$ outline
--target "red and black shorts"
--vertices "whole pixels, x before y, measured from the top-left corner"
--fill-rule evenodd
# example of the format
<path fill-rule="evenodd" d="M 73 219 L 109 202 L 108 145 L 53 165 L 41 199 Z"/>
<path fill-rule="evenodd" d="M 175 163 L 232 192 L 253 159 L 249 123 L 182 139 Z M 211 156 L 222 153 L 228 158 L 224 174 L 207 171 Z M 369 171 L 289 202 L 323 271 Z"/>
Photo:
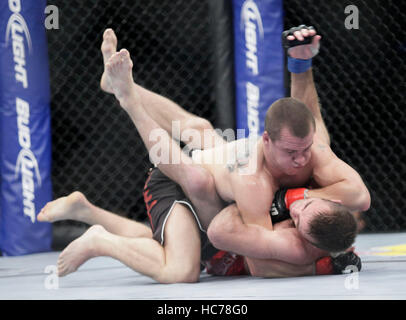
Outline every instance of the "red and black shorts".
<path fill-rule="evenodd" d="M 218 250 L 210 243 L 206 233 L 203 229 L 195 210 L 191 202 L 186 196 L 180 186 L 165 175 L 157 168 L 153 168 L 149 170 L 149 175 L 145 184 L 143 193 L 149 219 L 153 234 L 153 238 L 162 245 L 164 244 L 164 231 L 167 219 L 176 203 L 180 203 L 188 207 L 194 216 L 199 227 L 201 240 L 201 260 L 202 270 L 206 267 L 207 273 L 215 275 L 237 275 L 248 274 L 246 268 L 243 257 L 238 255 Z"/>
<path fill-rule="evenodd" d="M 153 233 L 153 238 L 162 245 L 164 244 L 164 231 L 167 220 L 172 211 L 172 210 L 176 203 L 180 203 L 188 207 L 194 216 L 200 230 L 201 242 L 201 260 L 203 261 L 212 257 L 218 250 L 213 247 L 209 241 L 206 233 L 203 229 L 195 210 L 190 200 L 186 196 L 180 186 L 165 175 L 157 168 L 152 168 L 149 172 L 149 176 L 145 184 L 143 193 L 148 215 Z"/>

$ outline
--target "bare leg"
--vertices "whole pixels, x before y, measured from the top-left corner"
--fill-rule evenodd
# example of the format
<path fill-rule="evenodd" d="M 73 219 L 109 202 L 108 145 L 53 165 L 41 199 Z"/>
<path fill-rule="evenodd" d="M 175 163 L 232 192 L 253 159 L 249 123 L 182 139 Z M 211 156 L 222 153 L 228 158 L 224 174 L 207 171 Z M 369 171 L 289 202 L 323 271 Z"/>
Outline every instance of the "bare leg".
<path fill-rule="evenodd" d="M 62 220 L 73 220 L 86 223 L 90 225 L 101 225 L 110 232 L 117 235 L 128 237 L 145 237 L 152 238 L 152 233 L 150 228 L 143 224 L 120 216 L 97 207 L 90 203 L 82 193 L 76 191 L 66 197 L 62 197 L 48 203 L 44 207 L 38 215 L 38 221 L 54 222 Z"/>
<path fill-rule="evenodd" d="M 134 270 L 152 278 L 162 283 L 189 282 L 197 282 L 200 274 L 200 234 L 192 213 L 184 205 L 176 204 L 167 221 L 164 233 L 165 245 L 161 246 L 157 241 L 147 238 L 129 238 L 115 235 L 110 233 L 100 226 L 93 226 L 81 237 L 71 243 L 61 254 L 58 260 L 58 272 L 61 277 L 77 270 L 78 267 L 91 258 L 99 256 L 108 256 L 118 260 Z"/>
<path fill-rule="evenodd" d="M 207 120 L 188 112 L 172 101 L 164 97 L 146 89 L 134 83 L 135 86 L 140 96 L 144 110 L 162 128 L 168 132 L 170 136 L 176 140 L 180 140 L 192 147 L 198 149 L 211 148 L 215 146 L 219 146 L 225 143 L 224 139 L 215 131 L 211 123 Z M 101 50 L 105 66 L 109 59 L 117 50 L 117 37 L 112 29 L 106 29 L 103 35 L 103 41 L 101 46 Z M 102 90 L 113 94 L 113 90 L 107 80 L 105 71 L 102 76 L 100 84 Z M 192 130 L 198 133 L 195 137 L 200 137 L 200 139 L 195 139 L 186 134 Z M 177 129 L 173 128 L 175 120 L 179 125 L 179 135 Z"/>
<path fill-rule="evenodd" d="M 145 145 L 150 153 L 151 160 L 156 163 L 163 173 L 180 185 L 197 209 L 200 218 L 208 223 L 213 216 L 221 210 L 223 204 L 217 194 L 212 176 L 202 167 L 193 163 L 192 159 L 181 152 L 180 148 L 166 132 L 143 110 L 142 103 L 137 87 L 133 84 L 132 74 L 131 70 L 133 65 L 127 50 L 123 49 L 111 56 L 106 66 L 105 79 L 114 90 L 114 94 L 119 101 L 121 105 L 127 112 L 136 126 Z M 167 154 L 166 162 L 154 159 L 154 155 L 150 151 L 156 144 L 155 140 L 150 139 L 151 133 L 158 133 L 160 138 L 161 154 Z M 204 223 L 204 227 L 207 228 L 208 224 Z M 202 211 L 207 214 L 201 215 Z M 176 159 L 173 158 L 177 155 Z"/>
<path fill-rule="evenodd" d="M 168 133 L 161 128 L 157 122 L 150 117 L 144 110 L 141 97 L 136 86 L 133 81 L 132 74 L 132 68 L 133 64 L 127 50 L 123 49 L 111 56 L 108 62 L 105 66 L 105 78 L 111 88 L 114 88 L 114 93 L 121 105 L 127 112 L 135 125 L 147 149 L 150 153 L 151 160 L 158 165 L 161 170 L 172 179 L 178 183 L 180 183 L 184 175 L 183 169 L 177 169 L 183 165 L 192 166 L 193 162 L 191 158 L 182 153 L 180 147 L 176 144 Z M 156 145 L 156 141 L 150 138 L 154 132 L 159 136 L 162 147 L 160 157 L 158 160 L 158 153 L 152 154 L 151 150 Z M 159 161 L 164 158 L 167 161 Z"/>

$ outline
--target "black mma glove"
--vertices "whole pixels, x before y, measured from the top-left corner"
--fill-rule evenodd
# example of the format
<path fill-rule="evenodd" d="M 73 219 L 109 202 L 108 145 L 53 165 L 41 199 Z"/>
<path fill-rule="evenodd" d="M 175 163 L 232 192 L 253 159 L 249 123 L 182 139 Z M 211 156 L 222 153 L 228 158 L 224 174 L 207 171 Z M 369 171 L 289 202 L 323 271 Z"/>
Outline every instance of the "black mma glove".
<path fill-rule="evenodd" d="M 283 47 L 287 50 L 288 50 L 293 47 L 301 45 L 310 44 L 312 41 L 314 36 L 304 37 L 304 41 L 300 41 L 296 39 L 292 40 L 288 40 L 287 37 L 291 35 L 295 36 L 294 35 L 294 32 L 299 31 L 302 29 L 313 30 L 314 30 L 314 26 L 299 25 L 301 26 L 291 28 L 291 29 L 283 31 L 282 36 L 282 41 Z"/>
<path fill-rule="evenodd" d="M 287 67 L 290 72 L 295 73 L 302 73 L 308 70 L 312 65 L 312 58 L 318 54 L 319 50 L 319 38 L 317 41 L 313 42 L 315 35 L 311 36 L 305 36 L 303 41 L 296 39 L 292 40 L 286 39 L 290 36 L 294 36 L 294 33 L 303 29 L 310 30 L 314 30 L 314 27 L 310 26 L 300 25 L 301 26 L 290 28 L 292 29 L 287 30 L 282 33 L 282 39 L 283 47 L 286 49 L 288 58 L 287 59 Z M 294 48 L 302 46 L 301 48 Z"/>
<path fill-rule="evenodd" d="M 338 274 L 342 274 L 354 272 L 358 272 L 361 270 L 362 266 L 361 260 L 358 255 L 351 251 L 351 252 L 340 253 L 340 254 L 333 256 L 329 256 L 321 258 L 316 262 L 316 274 L 321 275 Z"/>
<path fill-rule="evenodd" d="M 290 218 L 290 213 L 289 208 L 292 203 L 297 200 L 304 199 L 306 194 L 307 188 L 298 188 L 294 189 L 280 188 L 275 194 L 273 202 L 271 207 L 270 212 L 271 219 L 273 223 L 277 223 Z"/>

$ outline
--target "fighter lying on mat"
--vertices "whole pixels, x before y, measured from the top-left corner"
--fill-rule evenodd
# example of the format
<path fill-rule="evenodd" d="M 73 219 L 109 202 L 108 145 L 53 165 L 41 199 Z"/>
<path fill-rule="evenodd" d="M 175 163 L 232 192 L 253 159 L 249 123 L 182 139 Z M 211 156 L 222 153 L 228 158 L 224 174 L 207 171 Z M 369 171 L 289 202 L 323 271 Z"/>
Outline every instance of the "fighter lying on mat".
<path fill-rule="evenodd" d="M 44 220 L 55 221 L 55 219 L 78 219 L 91 224 L 100 223 L 116 236 L 99 227 L 93 227 L 83 236 L 71 244 L 60 256 L 61 275 L 74 271 L 83 262 L 95 255 L 108 255 L 118 259 L 138 271 L 153 277 L 162 282 L 196 281 L 200 272 L 199 265 L 200 258 L 197 254 L 200 240 L 196 223 L 187 208 L 178 203 L 174 207 L 164 229 L 165 242 L 163 247 L 149 238 L 125 238 L 121 236 L 151 236 L 146 227 L 133 222 L 131 223 L 120 217 L 111 215 L 91 205 L 77 192 L 67 198 L 55 201 L 46 206 L 40 216 Z M 289 184 L 300 185 L 309 178 L 312 171 L 309 162 L 309 148 L 313 140 L 314 126 L 310 128 L 303 138 L 294 136 L 287 128 L 282 128 L 280 137 L 273 142 L 265 132 L 257 150 L 261 154 L 257 169 L 263 169 L 267 161 L 271 164 L 274 175 L 284 179 L 277 181 L 265 170 L 264 174 L 272 183 L 258 175 L 242 177 L 252 182 L 247 191 L 251 188 L 255 190 L 249 200 L 266 215 L 268 221 L 270 203 L 260 199 L 266 191 L 271 190 L 270 196 L 278 186 Z M 257 258 L 276 258 L 298 264 L 290 266 L 280 261 L 246 259 L 254 275 L 276 276 L 312 274 L 314 260 L 327 253 L 308 244 L 299 236 L 300 230 L 291 228 L 282 230 L 287 232 L 267 232 L 273 235 L 268 247 L 277 239 L 282 248 L 295 253 L 293 254 L 273 250 L 264 253 L 251 247 L 254 252 L 247 254 Z M 141 88 L 139 98 L 138 93 L 139 87 L 133 85 L 131 73 L 132 64 L 127 51 L 122 51 L 111 56 L 106 66 L 105 74 L 122 106 L 127 110 L 139 130 L 147 147 L 152 148 L 147 134 L 157 125 L 145 112 L 157 112 L 142 109 L 141 103 L 150 106 L 157 102 L 169 102 Z M 208 179 L 206 173 L 201 166 L 196 166 L 191 159 L 181 154 L 182 163 L 178 165 L 158 164 L 163 171 L 181 185 L 196 207 L 199 214 L 212 212 L 213 207 L 224 205 L 215 192 L 214 183 L 224 200 L 230 200 L 223 191 L 227 185 L 223 185 L 216 180 Z M 369 204 L 369 195 L 366 190 L 368 204 L 355 197 L 356 202 L 348 196 L 352 192 L 366 193 L 362 181 L 351 169 L 333 157 L 334 163 L 345 169 L 343 176 L 352 177 L 359 185 L 359 190 L 350 183 L 344 184 L 345 178 L 323 180 L 315 173 L 324 172 L 315 166 L 313 174 L 316 180 L 328 181 L 333 186 L 310 191 L 316 193 L 338 199 L 355 209 L 366 208 Z M 305 213 L 304 207 L 324 208 L 328 216 L 332 208 L 342 208 L 338 205 L 317 198 L 303 201 L 291 208 L 295 223 L 301 221 L 302 231 L 306 228 L 306 219 L 300 215 L 295 216 L 293 212 Z M 294 167 L 289 163 L 277 162 L 281 147 L 278 143 L 283 143 L 301 155 L 294 162 Z M 332 154 L 326 142 L 318 141 L 324 146 L 317 152 Z M 306 231 L 301 234 L 315 244 L 320 245 Z M 342 251 L 352 242 L 336 247 L 334 251 Z M 314 159 L 313 145 L 311 165 L 317 164 L 321 157 Z M 244 222 L 249 223 L 250 216 L 243 214 Z M 229 206 L 220 216 L 236 206 Z M 267 228 L 272 230 L 272 224 L 266 221 Z M 256 183 L 262 185 L 263 190 L 257 189 Z M 267 229 L 256 226 L 262 233 Z M 178 110 L 180 114 L 186 117 L 187 113 Z M 212 177 L 216 178 L 216 172 L 211 171 Z M 106 31 L 104 45 L 109 36 Z M 290 243 L 282 243 L 282 239 L 290 241 Z M 230 182 L 231 171 L 226 180 Z M 168 144 L 173 142 L 168 136 Z M 239 201 L 244 209 L 244 201 Z M 265 273 L 264 262 L 268 269 Z M 231 191 L 235 191 L 233 182 Z M 258 220 L 267 220 L 260 216 Z M 178 147 L 172 143 L 171 148 Z M 104 49 L 105 61 L 107 53 Z M 299 105 L 295 100 L 293 104 Z M 307 108 L 302 105 L 301 109 Z M 272 147 L 273 153 L 269 152 Z M 214 169 L 209 166 L 208 170 Z"/>

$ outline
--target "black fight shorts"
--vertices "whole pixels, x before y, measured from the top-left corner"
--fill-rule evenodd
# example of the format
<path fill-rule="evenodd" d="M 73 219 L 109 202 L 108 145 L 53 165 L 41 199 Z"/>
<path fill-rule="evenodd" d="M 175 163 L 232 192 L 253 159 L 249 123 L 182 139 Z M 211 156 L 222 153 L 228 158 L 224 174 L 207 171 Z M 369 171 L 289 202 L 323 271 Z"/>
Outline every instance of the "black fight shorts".
<path fill-rule="evenodd" d="M 218 252 L 210 243 L 206 233 L 203 229 L 195 210 L 191 202 L 186 196 L 180 186 L 165 175 L 157 168 L 153 168 L 149 170 L 149 175 L 145 184 L 143 194 L 145 203 L 153 234 L 153 238 L 162 245 L 164 244 L 164 235 L 165 225 L 170 214 L 176 203 L 180 203 L 186 206 L 191 211 L 195 218 L 199 228 L 201 240 L 201 261 L 208 260 Z"/>

